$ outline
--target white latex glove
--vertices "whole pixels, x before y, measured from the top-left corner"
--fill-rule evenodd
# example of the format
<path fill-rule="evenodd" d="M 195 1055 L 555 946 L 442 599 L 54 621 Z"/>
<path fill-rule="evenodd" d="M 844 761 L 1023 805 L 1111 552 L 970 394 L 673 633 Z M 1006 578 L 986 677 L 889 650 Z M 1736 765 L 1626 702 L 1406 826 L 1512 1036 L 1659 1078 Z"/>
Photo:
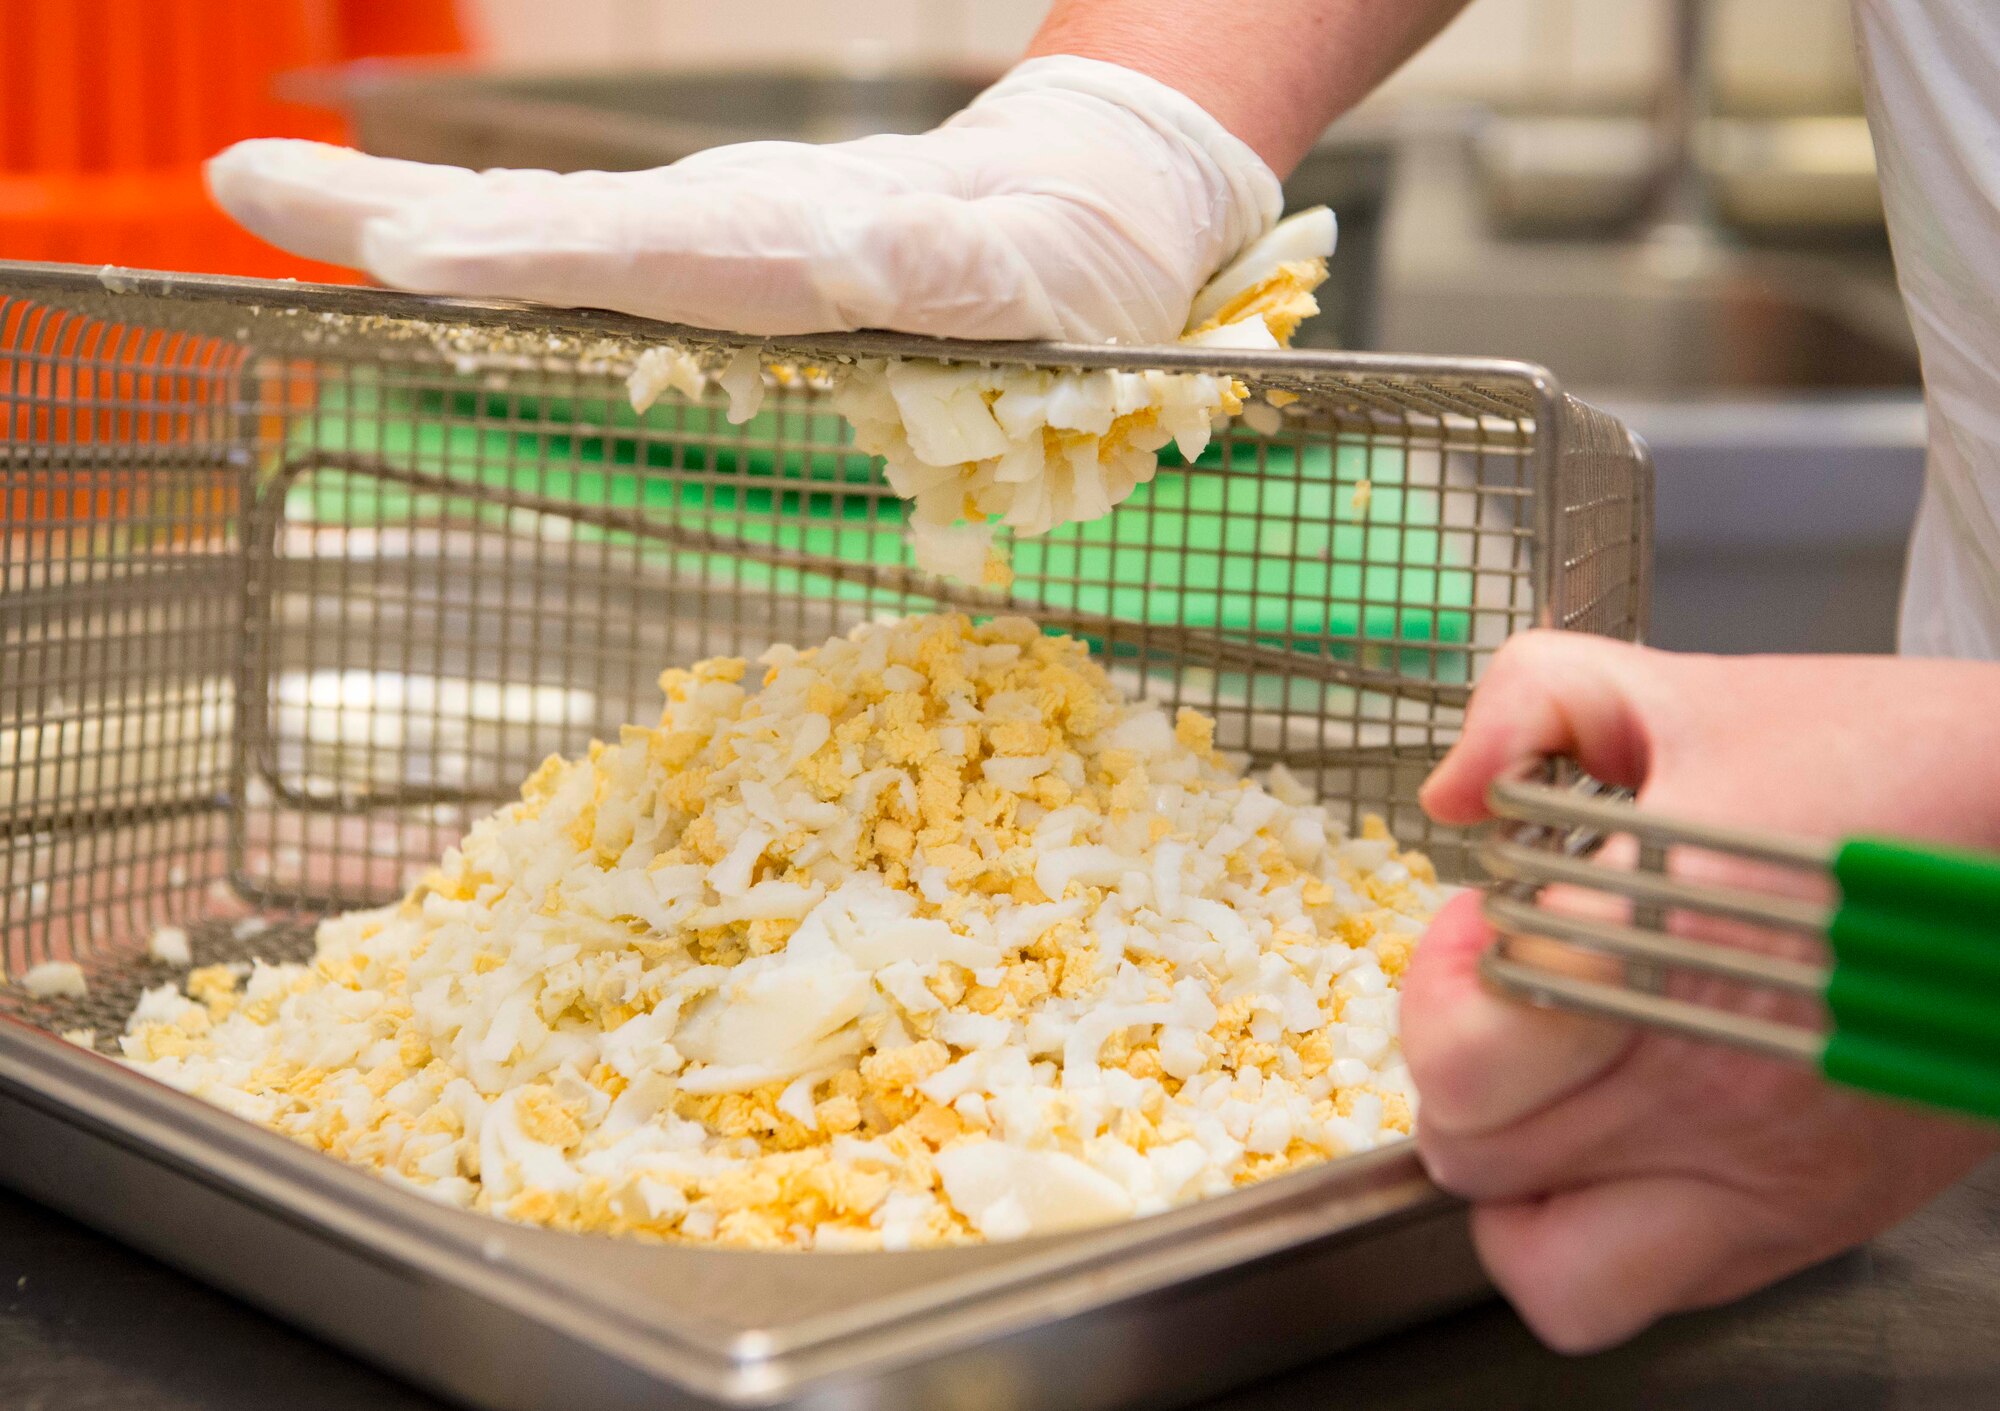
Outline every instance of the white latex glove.
<path fill-rule="evenodd" d="M 209 162 L 208 185 L 221 206 L 255 233 L 296 254 L 364 269 L 386 284 L 418 291 L 605 308 L 704 327 L 763 335 L 873 329 L 968 338 L 1164 343 L 1178 337 L 1203 281 L 1274 223 L 1282 202 L 1278 180 L 1257 155 L 1179 91 L 1114 64 L 1060 55 L 1025 61 L 936 131 L 823 145 L 765 142 L 710 149 L 665 168 L 629 173 L 480 172 L 382 159 L 323 144 L 271 139 L 241 142 Z"/>

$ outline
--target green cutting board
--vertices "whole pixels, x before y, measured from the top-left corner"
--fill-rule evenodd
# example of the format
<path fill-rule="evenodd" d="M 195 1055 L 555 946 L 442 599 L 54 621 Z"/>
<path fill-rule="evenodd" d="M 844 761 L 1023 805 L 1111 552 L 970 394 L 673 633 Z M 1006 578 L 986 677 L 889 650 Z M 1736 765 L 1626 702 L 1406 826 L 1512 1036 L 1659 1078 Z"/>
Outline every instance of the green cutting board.
<path fill-rule="evenodd" d="M 1012 544 L 1015 598 L 1059 610 L 1253 636 L 1272 645 L 1352 657 L 1357 643 L 1399 638 L 1405 643 L 1465 644 L 1470 633 L 1472 573 L 1445 560 L 1438 488 L 1404 485 L 1404 456 L 1390 447 L 1267 444 L 1208 448 L 1190 467 L 1169 447 L 1157 475 L 1109 517 Z M 299 420 L 288 448 L 370 456 L 434 475 L 575 505 L 635 511 L 736 541 L 888 566 L 907 565 L 900 500 L 849 491 L 880 483 L 876 465 L 842 444 L 832 418 L 769 410 L 734 428 L 716 412 L 669 405 L 636 415 L 623 400 L 532 398 L 494 393 L 398 389 L 360 377 L 324 389 L 314 415 Z M 287 516 L 328 523 L 396 523 L 419 511 L 507 521 L 508 507 L 470 496 L 458 502 L 349 471 L 325 470 L 300 480 L 287 502 Z M 676 551 L 679 560 L 740 585 L 866 601 L 883 590 L 720 554 Z M 1463 653 L 1438 654 L 1434 646 L 1389 653 L 1403 669 L 1462 680 Z M 577 524 L 579 541 L 631 540 L 630 533 Z M 1365 477 L 1374 487 L 1365 511 L 1354 505 L 1354 485 Z"/>

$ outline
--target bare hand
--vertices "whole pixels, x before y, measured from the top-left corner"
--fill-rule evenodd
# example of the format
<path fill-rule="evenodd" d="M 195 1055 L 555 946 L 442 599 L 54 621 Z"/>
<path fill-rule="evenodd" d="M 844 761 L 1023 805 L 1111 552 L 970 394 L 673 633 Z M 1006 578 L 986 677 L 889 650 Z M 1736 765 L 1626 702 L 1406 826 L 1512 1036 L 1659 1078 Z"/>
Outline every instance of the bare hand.
<path fill-rule="evenodd" d="M 1543 1340 L 1563 1351 L 1589 1351 L 1624 1340 L 1666 1313 L 1728 1301 L 1862 1241 L 1915 1211 L 2000 1144 L 1994 1130 L 1836 1089 L 1812 1072 L 1767 1059 L 1588 1018 L 1527 1009 L 1482 989 L 1475 966 L 1491 934 L 1470 896 L 1440 914 L 1407 975 L 1402 1008 L 1405 1052 L 1421 1095 L 1418 1147 L 1437 1181 L 1474 1201 L 1473 1234 L 1494 1280 Z M 1865 830 L 1993 849 L 2000 833 L 2000 666 L 1868 658 L 1726 658 L 1672 655 L 1567 633 L 1532 633 L 1507 644 L 1476 693 L 1461 741 L 1428 781 L 1422 801 L 1440 822 L 1478 822 L 1491 781 L 1545 756 L 1569 755 L 1601 779 L 1638 788 L 1640 805 L 1668 814 L 1831 839 Z"/>

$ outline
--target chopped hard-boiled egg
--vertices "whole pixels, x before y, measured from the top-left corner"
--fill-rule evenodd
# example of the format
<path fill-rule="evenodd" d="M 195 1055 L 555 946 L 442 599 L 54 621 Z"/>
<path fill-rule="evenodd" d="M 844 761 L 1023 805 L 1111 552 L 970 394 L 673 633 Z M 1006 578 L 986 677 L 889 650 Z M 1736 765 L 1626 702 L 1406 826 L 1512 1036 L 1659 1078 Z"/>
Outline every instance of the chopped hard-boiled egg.
<path fill-rule="evenodd" d="M 192 963 L 191 943 L 187 932 L 183 928 L 169 925 L 160 927 L 153 932 L 148 942 L 147 953 L 153 960 L 180 968 L 188 968 Z"/>
<path fill-rule="evenodd" d="M 70 962 L 44 962 L 29 968 L 19 978 L 20 986 L 31 996 L 39 999 L 80 998 L 88 994 L 88 985 L 84 972 L 78 964 Z"/>
<path fill-rule="evenodd" d="M 1235 378 L 1209 373 L 1041 368 L 953 363 L 927 359 L 866 358 L 826 373 L 835 408 L 851 423 L 858 448 L 884 458 L 891 487 L 913 503 L 908 526 L 919 567 L 954 579 L 1005 586 L 1005 567 L 992 550 L 996 526 L 1034 537 L 1063 524 L 1101 518 L 1155 474 L 1159 452 L 1171 442 L 1190 461 L 1206 447 L 1215 427 L 1246 409 L 1247 388 Z M 1271 350 L 1285 347 L 1301 322 L 1319 310 L 1313 293 L 1324 280 L 1337 233 L 1333 214 L 1321 206 L 1286 219 L 1213 278 L 1196 299 L 1182 343 L 1200 348 Z M 635 409 L 642 410 L 669 387 L 698 397 L 707 376 L 686 352 L 658 347 L 640 356 L 628 384 Z M 737 352 L 715 380 L 729 394 L 731 422 L 746 422 L 762 402 L 765 371 L 754 349 Z M 1276 417 L 1276 404 L 1257 403 L 1252 410 Z M 800 374 L 777 368 L 780 381 Z"/>
<path fill-rule="evenodd" d="M 1373 824 L 1351 839 L 1283 769 L 1252 783 L 1215 750 L 1213 721 L 1123 697 L 1078 641 L 1042 635 L 1029 621 L 938 616 L 869 624 L 819 647 L 666 672 L 664 714 L 575 760 L 551 759 L 398 904 L 325 921 L 309 964 L 207 967 L 143 995 L 121 1044 L 142 1071 L 451 1204 L 559 1228 L 769 1248 L 905 1248 L 1054 1231 L 1160 1210 L 1408 1132 L 1414 1096 L 1396 1046 L 1395 989 L 1417 934 L 1442 897 L 1429 865 Z"/>

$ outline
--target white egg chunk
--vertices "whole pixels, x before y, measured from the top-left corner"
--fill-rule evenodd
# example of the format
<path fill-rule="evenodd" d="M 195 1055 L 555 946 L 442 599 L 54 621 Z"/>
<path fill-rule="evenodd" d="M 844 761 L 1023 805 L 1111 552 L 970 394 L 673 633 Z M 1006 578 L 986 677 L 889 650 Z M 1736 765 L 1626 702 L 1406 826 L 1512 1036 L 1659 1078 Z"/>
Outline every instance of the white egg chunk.
<path fill-rule="evenodd" d="M 700 400 L 708 379 L 696 359 L 684 350 L 667 346 L 656 346 L 647 349 L 636 358 L 627 382 L 628 397 L 634 412 L 642 414 L 667 390 L 674 389 L 691 401 Z"/>
<path fill-rule="evenodd" d="M 1310 295 L 1325 276 L 1324 261 L 1331 255 L 1337 242 L 1337 220 L 1327 207 L 1314 207 L 1286 218 L 1209 280 L 1193 303 L 1189 320 L 1190 330 L 1234 322 L 1250 311 L 1271 311 L 1272 332 L 1288 338 L 1299 323 L 1319 310 Z"/>
<path fill-rule="evenodd" d="M 853 365 L 836 391 L 836 405 L 854 426 L 857 447 L 884 458 L 892 486 L 915 502 L 909 526 L 918 567 L 949 578 L 1005 584 L 1005 568 L 990 555 L 995 523 L 1032 538 L 1060 525 L 1100 519 L 1155 476 L 1159 451 L 1171 442 L 1190 460 L 1203 451 L 1215 422 L 1240 413 L 1266 419 L 1257 429 L 1273 433 L 1278 409 L 1265 402 L 1246 404 L 1247 388 L 1235 379 L 1214 374 L 1115 370 L 1051 370 L 1001 365 L 985 367 L 864 358 Z M 1281 222 L 1216 276 L 1197 298 L 1182 341 L 1194 347 L 1273 350 L 1287 345 L 1301 321 L 1319 310 L 1312 293 L 1325 278 L 1337 231 L 1331 211 L 1317 207 Z"/>
<path fill-rule="evenodd" d="M 987 1239 L 1007 1239 L 1060 1232 L 1116 1220 L 1133 1214 L 1133 1201 L 1124 1188 L 1078 1159 L 1056 1151 L 1030 1151 L 998 1140 L 961 1145 L 940 1152 L 936 1159 L 946 1196 Z"/>
<path fill-rule="evenodd" d="M 147 953 L 154 960 L 179 968 L 188 968 L 192 963 L 191 943 L 188 934 L 183 928 L 175 926 L 162 926 L 155 930 L 149 939 Z"/>
<path fill-rule="evenodd" d="M 554 1229 L 769 1250 L 909 1249 L 1063 1231 L 1163 1210 L 1410 1133 L 1415 1101 L 1397 1043 L 1396 988 L 1423 925 L 1445 897 L 1429 864 L 1370 819 L 1355 837 L 1289 773 L 1248 780 L 1218 748 L 1209 718 L 1126 698 L 1079 641 L 1045 635 L 1025 619 L 934 616 L 872 622 L 822 644 L 665 672 L 660 719 L 534 771 L 517 802 L 478 822 L 400 902 L 325 920 L 309 964 L 200 967 L 142 994 L 116 1044 L 124 1059 L 157 1079 L 447 1204 Z M 1026 415 L 1102 430 L 1134 404 L 1131 384 L 1110 378 L 967 398 L 965 381 L 918 374 L 901 385 L 954 455 Z M 68 994 L 83 974 L 71 965 L 23 979 Z"/>
<path fill-rule="evenodd" d="M 749 422 L 761 408 L 765 392 L 765 375 L 762 357 L 754 347 L 737 350 L 716 379 L 729 399 L 726 418 L 731 424 L 740 425 Z"/>
<path fill-rule="evenodd" d="M 87 980 L 80 966 L 71 962 L 44 962 L 31 967 L 20 976 L 19 983 L 28 994 L 36 999 L 83 998 L 88 992 Z"/>
<path fill-rule="evenodd" d="M 676 1045 L 687 1058 L 738 1072 L 722 1090 L 745 1090 L 790 1078 L 825 1063 L 829 1039 L 861 1015 L 874 991 L 871 976 L 831 949 L 809 954 L 790 948 L 780 954 L 752 959 L 735 966 L 730 977 L 686 1014 L 676 1034 Z M 849 1052 L 861 1047 L 858 1035 Z"/>
<path fill-rule="evenodd" d="M 834 408 L 850 423 L 858 449 L 883 458 L 891 488 L 910 502 L 908 532 L 919 568 L 948 578 L 1006 586 L 1012 575 L 992 549 L 996 525 L 1030 537 L 1106 515 L 1156 474 L 1159 452 L 1171 443 L 1189 460 L 1201 454 L 1217 424 L 1239 414 L 1262 419 L 1261 429 L 1275 429 L 1276 404 L 1249 402 L 1245 384 L 1226 375 L 1149 370 L 1056 370 L 1008 364 L 966 364 L 919 358 L 861 358 L 826 369 L 769 366 L 758 347 L 740 347 L 711 380 L 728 396 L 727 420 L 742 425 L 760 410 L 768 380 L 829 388 Z M 1181 342 L 1197 348 L 1269 350 L 1287 346 L 1301 321 L 1319 311 L 1313 292 L 1324 279 L 1336 238 L 1335 218 L 1323 206 L 1287 218 L 1218 273 L 1198 295 Z M 627 383 L 632 404 L 641 413 L 669 387 L 697 400 L 711 385 L 710 373 L 686 350 L 661 345 L 638 355 Z"/>

